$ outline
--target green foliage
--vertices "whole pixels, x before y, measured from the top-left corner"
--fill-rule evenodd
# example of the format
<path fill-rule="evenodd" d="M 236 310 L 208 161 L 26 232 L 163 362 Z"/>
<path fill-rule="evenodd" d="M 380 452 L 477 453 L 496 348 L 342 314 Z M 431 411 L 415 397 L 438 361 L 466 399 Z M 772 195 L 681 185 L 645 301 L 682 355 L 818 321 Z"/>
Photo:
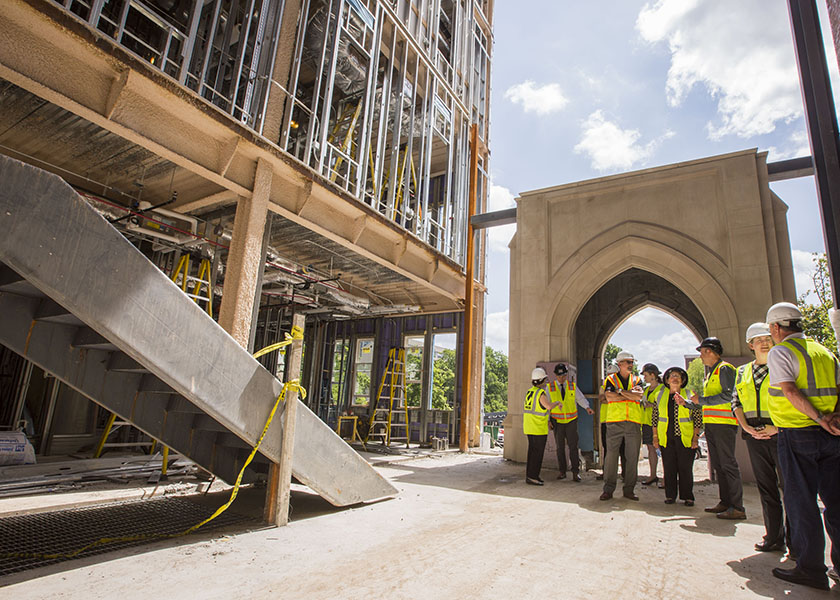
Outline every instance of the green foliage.
<path fill-rule="evenodd" d="M 611 343 L 608 343 L 605 350 L 604 355 L 604 369 L 606 369 L 615 359 L 618 353 L 623 349 Z"/>
<path fill-rule="evenodd" d="M 422 351 L 413 352 L 409 350 L 406 357 L 406 381 L 417 381 L 421 380 L 422 370 Z M 407 383 L 406 394 L 406 402 L 409 407 L 420 407 L 421 403 L 421 383 Z"/>
<path fill-rule="evenodd" d="M 439 410 L 451 409 L 454 405 L 455 383 L 455 372 L 456 354 L 454 350 L 449 349 L 445 349 L 434 359 L 433 375 L 432 398 L 432 408 Z"/>
<path fill-rule="evenodd" d="M 808 290 L 799 297 L 797 302 L 803 317 L 802 325 L 804 334 L 809 337 L 814 339 L 830 350 L 837 354 L 837 344 L 834 332 L 828 317 L 828 309 L 833 306 L 827 260 L 825 253 L 812 253 L 812 260 L 816 266 L 812 279 L 814 286 L 813 291 L 817 297 L 817 304 L 811 304 L 805 299 L 811 290 Z"/>
<path fill-rule="evenodd" d="M 362 372 L 358 372 L 356 376 L 356 395 L 364 395 L 364 397 L 355 398 L 355 404 L 361 406 L 366 406 L 369 404 L 370 390 L 370 374 Z"/>
<path fill-rule="evenodd" d="M 484 407 L 485 412 L 501 412 L 507 410 L 508 370 L 508 359 L 505 354 L 485 346 L 485 362 Z"/>
<path fill-rule="evenodd" d="M 689 379 L 688 387 L 689 393 L 697 393 L 698 395 L 702 395 L 703 382 L 705 375 L 705 371 L 704 366 L 700 358 L 696 358 L 690 362 L 687 372 Z"/>

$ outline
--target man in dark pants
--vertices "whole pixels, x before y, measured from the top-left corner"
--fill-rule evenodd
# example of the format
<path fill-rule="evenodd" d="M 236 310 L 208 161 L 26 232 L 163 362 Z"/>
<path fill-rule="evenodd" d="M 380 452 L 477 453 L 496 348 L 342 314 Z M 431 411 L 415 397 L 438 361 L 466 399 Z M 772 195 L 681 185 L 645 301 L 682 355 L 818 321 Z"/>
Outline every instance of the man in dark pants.
<path fill-rule="evenodd" d="M 582 406 L 590 416 L 594 412 L 590 407 L 589 402 L 573 381 L 568 381 L 568 367 L 562 363 L 557 363 L 554 368 L 555 381 L 548 385 L 549 398 L 552 403 L 561 402 L 551 410 L 551 426 L 553 427 L 559 471 L 558 479 L 565 479 L 568 462 L 566 458 L 566 443 L 568 443 L 573 481 L 578 482 L 582 481 L 579 474 L 580 460 L 578 447 L 577 410 L 577 405 Z"/>
<path fill-rule="evenodd" d="M 705 508 L 706 512 L 715 513 L 720 519 L 747 519 L 743 503 L 743 491 L 739 468 L 735 456 L 735 449 L 738 424 L 731 408 L 732 392 L 734 387 L 736 371 L 733 365 L 722 360 L 723 349 L 720 340 L 714 336 L 703 340 L 697 348 L 702 362 L 709 369 L 703 384 L 703 396 L 693 394 L 690 403 L 703 406 L 703 416 L 710 463 L 718 481 L 720 500 L 716 506 Z"/>
<path fill-rule="evenodd" d="M 780 492 L 781 476 L 778 472 L 778 429 L 773 426 L 769 410 L 769 386 L 767 356 L 773 344 L 768 325 L 764 323 L 753 323 L 746 331 L 746 341 L 756 356 L 754 361 L 738 367 L 732 402 L 732 410 L 743 430 L 743 437 L 746 442 L 761 501 L 765 527 L 764 539 L 754 546 L 759 552 L 784 551 L 786 542 L 790 545 L 786 530 Z"/>
<path fill-rule="evenodd" d="M 797 556 L 797 566 L 792 569 L 773 568 L 772 574 L 779 579 L 824 590 L 830 589 L 824 559 L 825 540 L 823 526 L 831 541 L 831 557 L 835 570 L 840 566 L 840 414 L 838 410 L 838 384 L 840 380 L 840 363 L 832 353 L 816 341 L 806 338 L 802 332 L 802 315 L 797 306 L 783 301 L 770 307 L 766 319 L 775 345 L 768 355 L 769 379 L 769 405 L 772 421 L 778 429 L 778 457 L 785 483 L 784 504 L 791 527 L 792 539 Z M 822 518 L 817 500 L 818 494 L 824 506 Z"/>

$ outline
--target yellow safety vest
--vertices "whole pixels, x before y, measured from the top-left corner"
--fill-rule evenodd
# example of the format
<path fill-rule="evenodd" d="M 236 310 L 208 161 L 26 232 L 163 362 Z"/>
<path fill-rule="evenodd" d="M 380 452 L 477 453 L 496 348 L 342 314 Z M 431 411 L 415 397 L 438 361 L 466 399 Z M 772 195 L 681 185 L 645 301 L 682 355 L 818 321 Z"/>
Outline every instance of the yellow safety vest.
<path fill-rule="evenodd" d="M 735 387 L 746 418 L 749 419 L 770 419 L 769 404 L 769 376 L 765 377 L 760 387 L 759 393 L 757 396 L 755 385 L 753 378 L 753 361 L 737 368 Z"/>
<path fill-rule="evenodd" d="M 820 413 L 833 412 L 837 403 L 837 398 L 836 357 L 822 345 L 812 339 L 792 338 L 777 345 L 789 348 L 799 360 L 799 374 L 794 383 Z M 817 425 L 814 421 L 795 408 L 784 395 L 780 386 L 771 386 L 769 390 L 769 406 L 771 419 L 776 427 L 789 428 L 803 428 Z"/>
<path fill-rule="evenodd" d="M 548 435 L 548 410 L 541 405 L 540 398 L 546 393 L 542 388 L 534 386 L 530 388 L 526 394 L 523 411 L 523 430 L 526 435 Z"/>
<path fill-rule="evenodd" d="M 655 426 L 652 422 L 652 412 L 653 404 L 658 402 L 661 398 L 663 393 L 667 392 L 668 388 L 662 383 L 651 385 L 645 390 L 645 399 L 648 404 L 643 410 L 643 424 Z"/>
<path fill-rule="evenodd" d="M 703 406 L 703 419 L 706 424 L 724 424 L 737 426 L 737 420 L 734 416 L 731 409 L 731 404 L 725 402 L 720 404 L 707 406 Z M 722 360 L 707 377 L 704 382 L 703 389 L 703 397 L 713 396 L 722 392 L 723 390 L 720 380 L 720 370 L 724 367 L 735 369 L 733 365 Z"/>
<path fill-rule="evenodd" d="M 562 403 L 552 408 L 550 417 L 560 423 L 568 423 L 578 417 L 575 388 L 575 383 L 567 381 L 565 396 L 561 396 L 560 385 L 555 381 L 548 385 L 548 392 L 551 403 L 562 400 Z"/>
<path fill-rule="evenodd" d="M 607 401 L 606 415 L 605 422 L 620 422 L 629 421 L 634 423 L 641 424 L 643 417 L 643 412 L 639 401 L 624 399 L 619 400 Z M 641 384 L 641 380 L 638 376 L 631 374 L 628 379 L 628 387 L 624 387 L 618 374 L 611 374 L 605 380 L 603 388 L 606 389 L 606 382 L 611 381 L 617 390 L 620 389 L 630 390 L 634 387 Z"/>
<path fill-rule="evenodd" d="M 660 446 L 667 447 L 667 435 L 668 421 L 672 417 L 668 409 L 668 405 L 670 397 L 670 390 L 663 385 L 665 392 L 658 397 L 658 413 L 657 433 Z M 694 432 L 694 425 L 690 410 L 683 406 L 678 406 L 678 418 L 680 430 L 680 438 L 685 448 L 690 448 L 692 443 Z M 687 397 L 685 393 L 685 388 L 681 388 L 680 393 L 683 397 Z"/>

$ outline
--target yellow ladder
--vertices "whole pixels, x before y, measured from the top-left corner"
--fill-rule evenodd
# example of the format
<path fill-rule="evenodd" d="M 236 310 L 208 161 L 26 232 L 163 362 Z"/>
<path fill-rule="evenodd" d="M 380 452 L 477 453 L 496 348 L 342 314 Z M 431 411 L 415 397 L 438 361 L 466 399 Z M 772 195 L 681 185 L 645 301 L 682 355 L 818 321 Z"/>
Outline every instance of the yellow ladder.
<path fill-rule="evenodd" d="M 389 350 L 388 362 L 379 387 L 368 433 L 365 439 L 365 445 L 373 438 L 378 438 L 382 440 L 383 445 L 388 446 L 395 441 L 403 441 L 409 448 L 409 425 L 405 394 L 405 349 L 394 347 Z"/>
<path fill-rule="evenodd" d="M 209 316 L 213 317 L 213 293 L 211 275 L 212 267 L 209 259 L 203 258 L 200 262 L 197 276 L 190 275 L 190 257 L 188 253 L 181 256 L 176 268 L 171 276 L 171 280 L 181 287 L 182 291 L 195 301 L 200 306 L 204 305 L 203 307 Z"/>

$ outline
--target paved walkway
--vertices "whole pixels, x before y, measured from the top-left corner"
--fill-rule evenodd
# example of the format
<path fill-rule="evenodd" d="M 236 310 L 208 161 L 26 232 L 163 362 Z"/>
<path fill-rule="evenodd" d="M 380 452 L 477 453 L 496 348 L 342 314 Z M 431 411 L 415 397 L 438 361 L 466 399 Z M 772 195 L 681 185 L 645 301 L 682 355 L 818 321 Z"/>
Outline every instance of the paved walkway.
<path fill-rule="evenodd" d="M 780 554 L 757 554 L 752 547 L 764 533 L 756 487 L 745 488 L 748 521 L 727 522 L 703 512 L 702 507 L 716 503 L 718 489 L 707 482 L 696 484 L 697 506 L 665 505 L 663 490 L 638 487 L 640 503 L 623 499 L 599 502 L 600 483 L 589 473 L 582 483 L 555 480 L 555 472 L 544 470 L 545 487 L 525 486 L 522 466 L 491 456 L 447 454 L 377 467 L 401 489 L 397 499 L 350 509 L 334 509 L 318 497 L 299 490 L 292 495 L 292 524 L 284 528 L 227 531 L 163 542 L 15 575 L 3 582 L 2 596 L 19 600 L 30 598 L 198 598 L 206 599 L 268 598 L 432 598 L 436 599 L 563 598 L 799 598 L 838 597 L 837 589 L 827 594 L 774 580 L 769 569 L 785 562 Z M 233 507 L 240 511 L 259 511 L 262 490 L 247 490 Z M 221 502 L 211 494 L 204 501 Z"/>

